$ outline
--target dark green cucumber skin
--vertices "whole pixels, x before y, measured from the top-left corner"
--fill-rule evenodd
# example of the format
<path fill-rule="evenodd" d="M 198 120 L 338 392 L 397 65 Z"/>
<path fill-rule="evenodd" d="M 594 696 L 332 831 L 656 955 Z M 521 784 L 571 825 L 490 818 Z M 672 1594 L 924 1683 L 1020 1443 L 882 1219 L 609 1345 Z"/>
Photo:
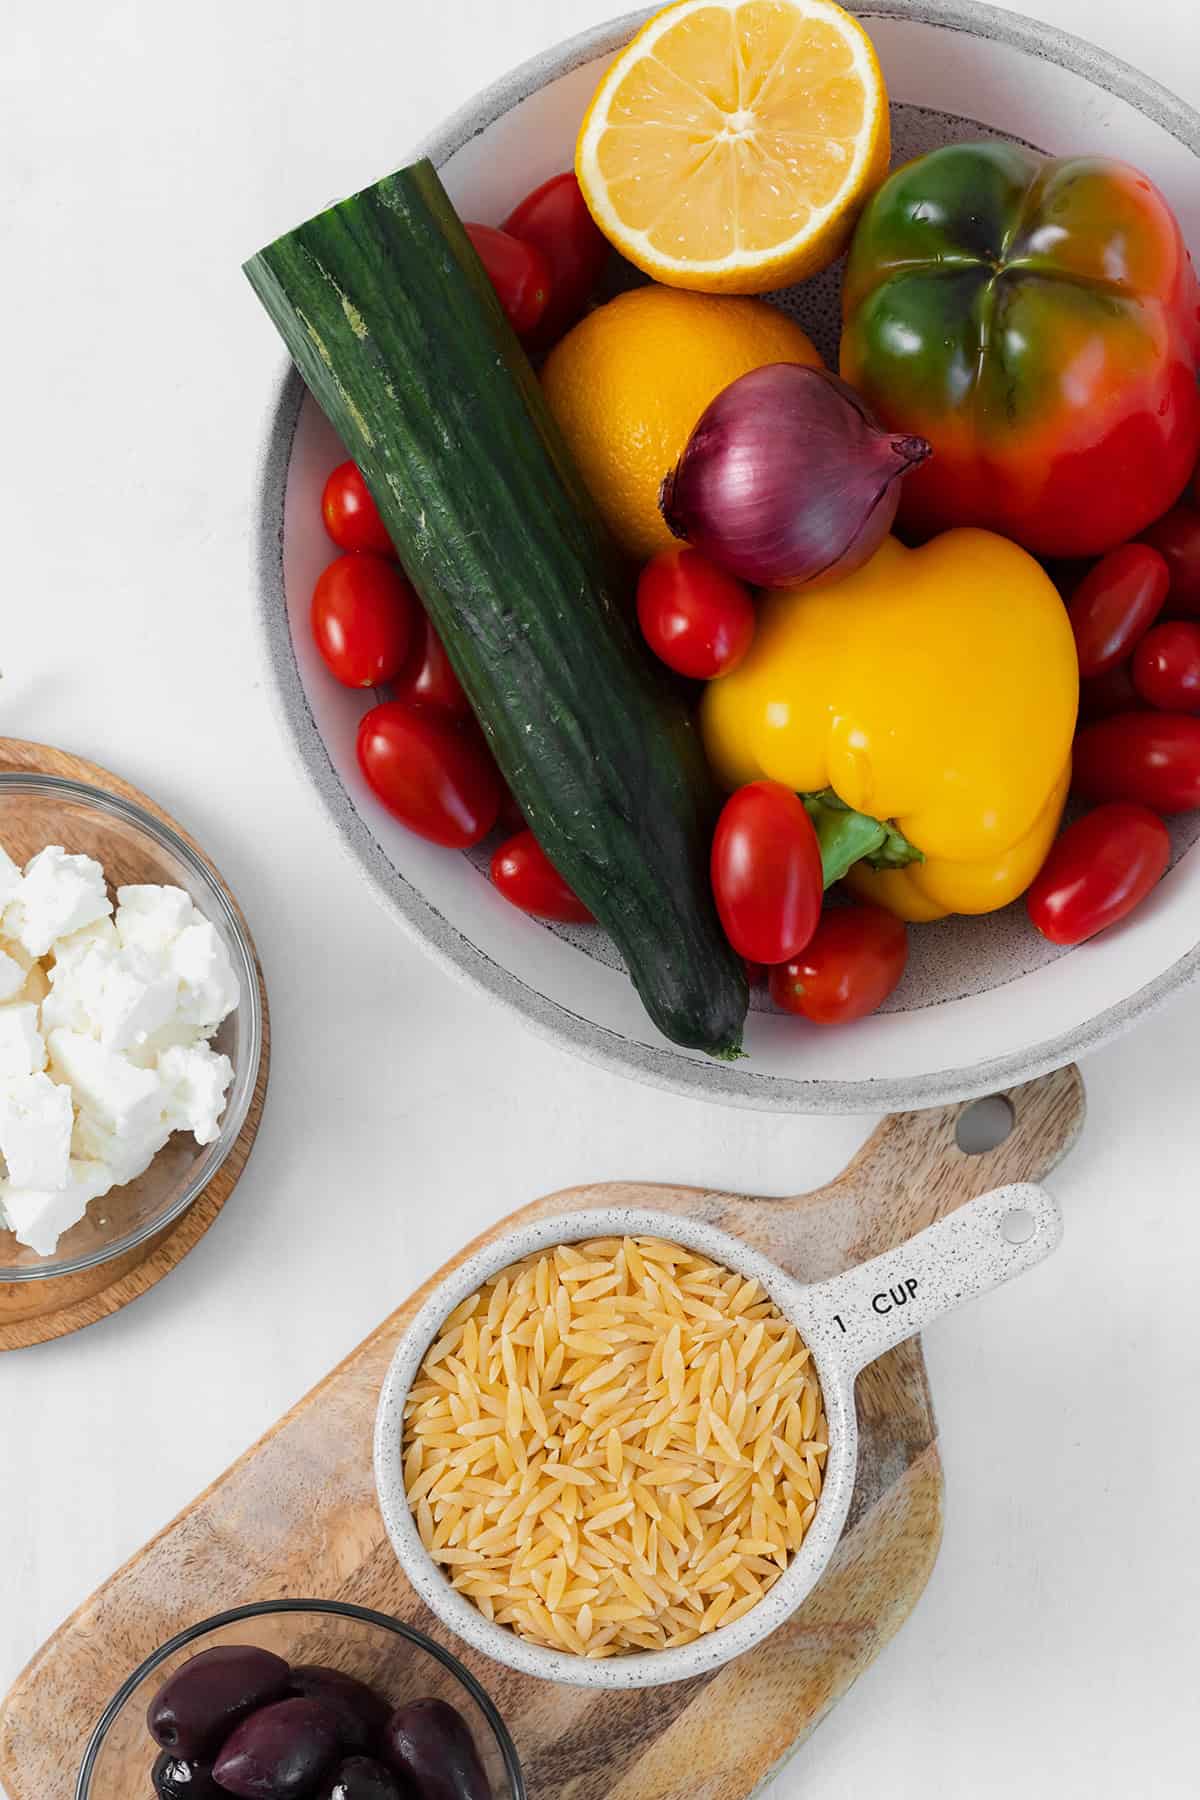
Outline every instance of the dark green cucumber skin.
<path fill-rule="evenodd" d="M 513 793 L 551 861 L 614 939 L 654 1025 L 672 1042 L 725 1058 L 738 1055 L 749 996 L 743 966 L 723 936 L 711 895 L 707 863 L 717 799 L 691 720 L 654 671 L 629 629 L 629 576 L 598 518 L 547 409 L 538 383 L 431 163 L 400 171 L 301 225 L 249 260 L 244 269 L 313 393 L 364 475 L 402 562 L 431 616 Z"/>

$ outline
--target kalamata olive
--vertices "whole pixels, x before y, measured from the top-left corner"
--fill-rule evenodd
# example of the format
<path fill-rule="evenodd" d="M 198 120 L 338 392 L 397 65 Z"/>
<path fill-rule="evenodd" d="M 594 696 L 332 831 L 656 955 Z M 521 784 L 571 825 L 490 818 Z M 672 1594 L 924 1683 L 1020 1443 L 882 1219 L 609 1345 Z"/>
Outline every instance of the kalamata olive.
<path fill-rule="evenodd" d="M 210 1765 L 176 1757 L 164 1750 L 154 1762 L 152 1774 L 154 1789 L 160 1800 L 221 1800 L 221 1790 L 215 1785 Z"/>
<path fill-rule="evenodd" d="M 394 1772 L 412 1782 L 422 1800 L 492 1800 L 492 1791 L 467 1724 L 455 1708 L 442 1700 L 430 1697 L 401 1706 L 390 1716 L 384 1738 L 384 1756 Z"/>
<path fill-rule="evenodd" d="M 293 1696 L 263 1708 L 243 1720 L 226 1742 L 215 1760 L 213 1774 L 220 1787 L 244 1800 L 292 1800 L 311 1794 L 338 1756 L 338 1722 L 336 1714 L 320 1700 Z"/>
<path fill-rule="evenodd" d="M 369 1752 L 376 1747 L 389 1715 L 390 1705 L 365 1683 L 342 1671 L 320 1665 L 295 1665 L 291 1673 L 290 1690 L 292 1694 L 320 1700 L 338 1716 L 339 1743 L 346 1752 Z"/>
<path fill-rule="evenodd" d="M 168 1679 L 150 1703 L 147 1715 L 148 1730 L 159 1745 L 184 1759 L 202 1759 L 211 1755 L 241 1720 L 253 1711 L 285 1695 L 291 1675 L 287 1662 L 272 1653 L 253 1646 L 219 1645 L 195 1655 Z"/>
<path fill-rule="evenodd" d="M 364 1756 L 355 1756 L 344 1761 L 326 1781 L 320 1792 L 320 1800 L 402 1800 L 402 1791 L 388 1769 L 372 1759 Z M 403 1794 L 410 1794 L 412 1790 L 406 1787 Z"/>

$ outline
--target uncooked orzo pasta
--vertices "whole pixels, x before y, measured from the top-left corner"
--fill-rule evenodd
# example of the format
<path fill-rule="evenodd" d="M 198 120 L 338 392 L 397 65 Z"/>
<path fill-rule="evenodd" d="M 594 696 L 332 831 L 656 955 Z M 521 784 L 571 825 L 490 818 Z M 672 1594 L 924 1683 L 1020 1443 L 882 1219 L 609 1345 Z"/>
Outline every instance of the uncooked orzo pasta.
<path fill-rule="evenodd" d="M 828 1448 L 821 1392 L 805 1345 L 759 1284 L 674 1243 L 648 1237 L 614 1237 L 558 1247 L 512 1264 L 455 1309 L 424 1359 L 405 1406 L 404 1469 L 408 1501 L 426 1549 L 487 1618 L 545 1646 L 595 1658 L 682 1645 L 748 1612 L 779 1578 L 814 1517 Z"/>

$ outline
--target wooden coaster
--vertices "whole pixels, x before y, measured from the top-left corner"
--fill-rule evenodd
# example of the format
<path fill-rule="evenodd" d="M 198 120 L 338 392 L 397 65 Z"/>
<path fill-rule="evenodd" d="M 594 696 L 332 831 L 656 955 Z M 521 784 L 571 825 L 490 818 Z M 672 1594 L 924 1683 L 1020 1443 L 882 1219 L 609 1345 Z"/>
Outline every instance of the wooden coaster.
<path fill-rule="evenodd" d="M 641 1691 L 609 1692 L 552 1685 L 496 1665 L 459 1643 L 427 1610 L 401 1572 L 382 1525 L 372 1476 L 372 1435 L 379 1389 L 399 1337 L 435 1282 L 515 1222 L 581 1208 L 630 1205 L 701 1218 L 744 1239 L 802 1280 L 821 1280 L 894 1246 L 993 1186 L 1042 1178 L 1071 1146 L 1083 1120 L 1085 1095 L 1077 1070 L 1068 1068 L 1011 1091 L 1012 1131 L 996 1149 L 969 1156 L 958 1145 L 962 1106 L 893 1116 L 884 1121 L 840 1177 L 815 1193 L 784 1199 L 759 1199 L 691 1188 L 609 1183 L 546 1196 L 489 1230 L 438 1272 L 233 1466 L 80 1608 L 35 1656 L 0 1708 L 0 1777 L 11 1800 L 69 1800 L 88 1736 L 114 1690 L 139 1662 L 182 1628 L 229 1607 L 287 1596 L 346 1600 L 402 1618 L 448 1646 L 469 1666 L 495 1701 L 515 1740 L 532 1800 L 747 1800 L 791 1755 L 906 1621 L 934 1565 L 941 1534 L 943 1480 L 921 1346 L 911 1339 L 869 1366 L 858 1378 L 859 1463 L 848 1524 L 825 1575 L 797 1612 L 764 1642 L 708 1676 Z M 122 1791 L 135 1797 L 147 1790 L 153 1745 L 130 1736 Z"/>
<path fill-rule="evenodd" d="M 65 777 L 137 804 L 173 830 L 205 864 L 230 901 L 247 935 L 258 983 L 262 1008 L 262 1051 L 255 1088 L 245 1122 L 233 1148 L 209 1185 L 174 1223 L 124 1255 L 81 1273 L 16 1282 L 0 1281 L 0 1350 L 20 1348 L 62 1337 L 114 1313 L 163 1279 L 203 1236 L 236 1186 L 254 1143 L 262 1113 L 269 1075 L 270 1037 L 267 997 L 262 972 L 244 917 L 227 885 L 192 837 L 154 801 L 116 775 L 84 759 L 42 744 L 0 737 L 0 771 Z"/>

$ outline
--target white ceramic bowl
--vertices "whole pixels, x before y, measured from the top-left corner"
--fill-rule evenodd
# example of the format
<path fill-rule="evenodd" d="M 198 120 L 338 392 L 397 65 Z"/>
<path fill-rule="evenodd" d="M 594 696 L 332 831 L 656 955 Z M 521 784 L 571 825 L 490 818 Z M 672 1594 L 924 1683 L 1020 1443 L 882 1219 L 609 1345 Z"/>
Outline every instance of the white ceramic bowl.
<path fill-rule="evenodd" d="M 1061 1217 L 1049 1193 L 1030 1183 L 999 1188 L 970 1202 L 899 1247 L 820 1284 L 804 1285 L 737 1238 L 702 1222 L 641 1209 L 595 1210 L 539 1220 L 504 1235 L 470 1259 L 435 1289 L 401 1338 L 383 1385 L 375 1428 L 375 1474 L 382 1514 L 396 1554 L 410 1582 L 436 1615 L 474 1649 L 527 1675 L 577 1686 L 618 1690 L 653 1686 L 703 1675 L 758 1643 L 795 1611 L 821 1577 L 839 1542 L 853 1491 L 858 1454 L 854 1380 L 864 1366 L 944 1313 L 1039 1263 L 1061 1240 Z M 820 1500 L 802 1546 L 769 1593 L 743 1617 L 679 1648 L 592 1660 L 543 1648 L 492 1622 L 452 1586 L 422 1544 L 405 1496 L 402 1449 L 404 1405 L 422 1359 L 450 1313 L 485 1281 L 517 1260 L 560 1243 L 616 1235 L 655 1236 L 683 1244 L 760 1283 L 810 1348 L 821 1387 L 830 1440 Z"/>
<path fill-rule="evenodd" d="M 744 1062 L 726 1065 L 668 1044 L 651 1026 L 604 933 L 534 923 L 499 899 L 486 880 L 486 855 L 451 855 L 409 834 L 374 800 L 356 768 L 356 723 L 374 698 L 337 687 L 309 641 L 308 610 L 314 580 L 332 554 L 318 517 L 321 486 L 344 451 L 292 371 L 283 380 L 270 424 L 262 474 L 259 565 L 263 624 L 288 731 L 344 842 L 378 895 L 430 950 L 554 1040 L 617 1071 L 678 1091 L 765 1109 L 848 1112 L 940 1103 L 980 1094 L 1061 1065 L 1131 1024 L 1194 974 L 1200 959 L 1200 852 L 1191 848 L 1198 824 L 1186 819 L 1176 827 L 1176 864 L 1151 899 L 1128 924 L 1065 954 L 1034 933 L 1020 904 L 994 916 L 914 928 L 909 972 L 884 1012 L 849 1029 L 822 1033 L 764 1009 L 750 1014 Z M 894 148 L 898 161 L 943 142 L 992 134 L 1014 137 L 1053 153 L 1088 150 L 1116 154 L 1146 169 L 1175 205 L 1190 243 L 1200 245 L 1200 116 L 1150 80 L 1083 42 L 1008 12 L 962 0 L 849 0 L 877 44 L 893 100 Z M 496 222 L 534 184 L 570 164 L 579 117 L 601 72 L 644 15 L 635 14 L 566 42 L 479 95 L 425 146 L 465 217 Z M 837 347 L 837 270 L 777 298 L 803 321 L 832 362 Z M 397 141 L 397 164 L 410 148 Z"/>

